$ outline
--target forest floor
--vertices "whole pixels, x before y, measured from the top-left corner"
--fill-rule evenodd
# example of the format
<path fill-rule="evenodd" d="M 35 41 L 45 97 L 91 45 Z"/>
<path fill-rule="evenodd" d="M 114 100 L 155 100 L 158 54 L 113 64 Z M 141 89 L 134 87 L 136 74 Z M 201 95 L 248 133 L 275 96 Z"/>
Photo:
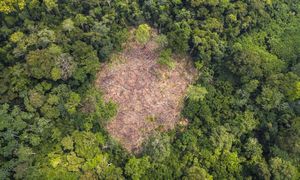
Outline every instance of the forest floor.
<path fill-rule="evenodd" d="M 103 91 L 105 100 L 112 100 L 118 104 L 118 112 L 116 116 L 107 126 L 108 132 L 124 146 L 124 148 L 131 152 L 138 152 L 143 141 L 152 133 L 156 131 L 162 131 L 172 129 L 180 119 L 180 114 L 184 98 L 188 85 L 193 82 L 196 72 L 189 58 L 185 57 L 173 56 L 176 66 L 171 70 L 158 64 L 157 61 L 159 54 L 159 46 L 153 39 L 144 47 L 137 43 L 132 38 L 128 40 L 123 51 L 115 55 L 111 58 L 110 62 L 103 65 L 97 76 L 96 86 Z M 155 32 L 152 36 L 156 36 Z"/>

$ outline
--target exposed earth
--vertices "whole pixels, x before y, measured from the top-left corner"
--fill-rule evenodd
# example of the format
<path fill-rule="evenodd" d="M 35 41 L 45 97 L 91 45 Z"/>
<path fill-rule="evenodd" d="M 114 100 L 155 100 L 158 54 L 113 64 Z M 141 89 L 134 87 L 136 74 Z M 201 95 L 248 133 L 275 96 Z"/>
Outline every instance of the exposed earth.
<path fill-rule="evenodd" d="M 147 137 L 156 130 L 162 131 L 173 128 L 180 119 L 180 114 L 183 101 L 188 85 L 192 82 L 195 76 L 195 70 L 192 66 L 190 60 L 186 57 L 173 56 L 176 66 L 172 70 L 162 66 L 157 63 L 160 49 L 156 42 L 152 40 L 144 47 L 133 40 L 129 40 L 126 44 L 123 52 L 117 54 L 112 58 L 111 62 L 104 65 L 98 74 L 96 82 L 96 86 L 103 91 L 105 100 L 112 100 L 118 104 L 118 113 L 114 119 L 107 125 L 108 132 L 124 146 L 129 152 L 137 152 L 140 146 Z M 154 32 L 152 36 L 156 36 Z"/>

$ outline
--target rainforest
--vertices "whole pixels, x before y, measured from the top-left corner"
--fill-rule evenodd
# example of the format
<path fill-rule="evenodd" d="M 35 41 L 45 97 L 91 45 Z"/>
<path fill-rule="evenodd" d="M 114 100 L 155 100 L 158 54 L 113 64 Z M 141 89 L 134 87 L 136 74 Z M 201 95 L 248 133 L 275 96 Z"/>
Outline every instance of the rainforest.
<path fill-rule="evenodd" d="M 166 180 L 172 179 L 194 180 L 231 179 L 300 180 L 300 0 L 294 0 L 22 0 L 0 0 L 0 179 L 57 180 L 95 180 L 99 179 Z"/>

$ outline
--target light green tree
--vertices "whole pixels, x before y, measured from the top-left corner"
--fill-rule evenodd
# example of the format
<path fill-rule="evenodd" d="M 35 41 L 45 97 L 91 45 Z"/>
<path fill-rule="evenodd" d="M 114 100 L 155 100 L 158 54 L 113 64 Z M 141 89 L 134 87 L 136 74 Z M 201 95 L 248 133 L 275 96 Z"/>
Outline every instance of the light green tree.
<path fill-rule="evenodd" d="M 54 81 L 55 81 L 61 78 L 61 69 L 56 67 L 55 67 L 53 68 L 52 68 L 51 72 L 51 76 Z"/>
<path fill-rule="evenodd" d="M 0 3 L 0 12 L 2 12 L 6 14 L 10 13 L 15 11 L 24 9 L 24 8 L 26 4 L 25 5 L 25 0 L 1 0 Z"/>
<path fill-rule="evenodd" d="M 292 99 L 295 100 L 300 98 L 300 81 L 299 81 L 295 83 L 294 88 L 294 92 L 292 94 Z"/>
<path fill-rule="evenodd" d="M 61 142 L 62 145 L 65 150 L 73 150 L 74 143 L 72 139 L 72 137 L 68 136 L 67 136 L 63 138 Z"/>
<path fill-rule="evenodd" d="M 24 36 L 24 33 L 19 31 L 18 31 L 14 33 L 10 36 L 10 41 L 14 43 L 18 43 Z"/>
<path fill-rule="evenodd" d="M 202 87 L 199 85 L 191 86 L 193 85 L 189 86 L 188 91 L 188 97 L 192 100 L 197 101 L 202 100 L 206 97 L 204 96 L 209 92 L 205 89 L 207 88 Z"/>
<path fill-rule="evenodd" d="M 262 106 L 265 110 L 270 110 L 279 106 L 283 98 L 284 97 L 282 93 L 281 93 L 276 89 L 275 88 L 263 87 L 261 94 L 261 95 L 256 98 L 256 102 Z"/>
<path fill-rule="evenodd" d="M 64 31 L 68 31 L 69 32 L 73 30 L 75 28 L 74 23 L 72 20 L 73 19 L 68 18 L 70 19 L 65 19 L 62 23 L 62 27 Z"/>
<path fill-rule="evenodd" d="M 66 104 L 65 103 L 65 107 L 70 114 L 74 114 L 76 111 L 76 109 L 79 104 L 81 100 L 80 95 L 74 92 L 71 92 L 68 100 Z"/>
<path fill-rule="evenodd" d="M 44 2 L 46 6 L 48 11 L 50 11 L 58 7 L 57 0 L 44 0 Z"/>
<path fill-rule="evenodd" d="M 135 33 L 136 40 L 141 44 L 145 46 L 150 39 L 151 35 L 150 29 L 151 30 L 150 26 L 146 24 L 143 24 L 139 25 L 139 26 Z"/>

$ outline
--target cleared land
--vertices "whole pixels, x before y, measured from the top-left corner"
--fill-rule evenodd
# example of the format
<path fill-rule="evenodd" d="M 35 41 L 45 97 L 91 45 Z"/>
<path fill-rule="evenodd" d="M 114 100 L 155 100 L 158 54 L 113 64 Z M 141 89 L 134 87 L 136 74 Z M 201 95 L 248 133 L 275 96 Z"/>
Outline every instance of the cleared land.
<path fill-rule="evenodd" d="M 153 39 L 144 48 L 133 40 L 129 40 L 124 51 L 114 56 L 111 61 L 103 66 L 98 74 L 96 84 L 104 93 L 105 100 L 112 100 L 118 104 L 118 115 L 108 124 L 107 129 L 112 136 L 116 139 L 128 150 L 132 152 L 138 151 L 140 146 L 145 138 L 151 134 L 155 130 L 166 130 L 174 127 L 176 123 L 180 120 L 180 113 L 184 96 L 188 86 L 194 80 L 195 71 L 190 62 L 186 57 L 173 57 L 176 65 L 174 69 L 171 70 L 158 64 L 157 61 L 159 54 L 159 47 Z"/>

